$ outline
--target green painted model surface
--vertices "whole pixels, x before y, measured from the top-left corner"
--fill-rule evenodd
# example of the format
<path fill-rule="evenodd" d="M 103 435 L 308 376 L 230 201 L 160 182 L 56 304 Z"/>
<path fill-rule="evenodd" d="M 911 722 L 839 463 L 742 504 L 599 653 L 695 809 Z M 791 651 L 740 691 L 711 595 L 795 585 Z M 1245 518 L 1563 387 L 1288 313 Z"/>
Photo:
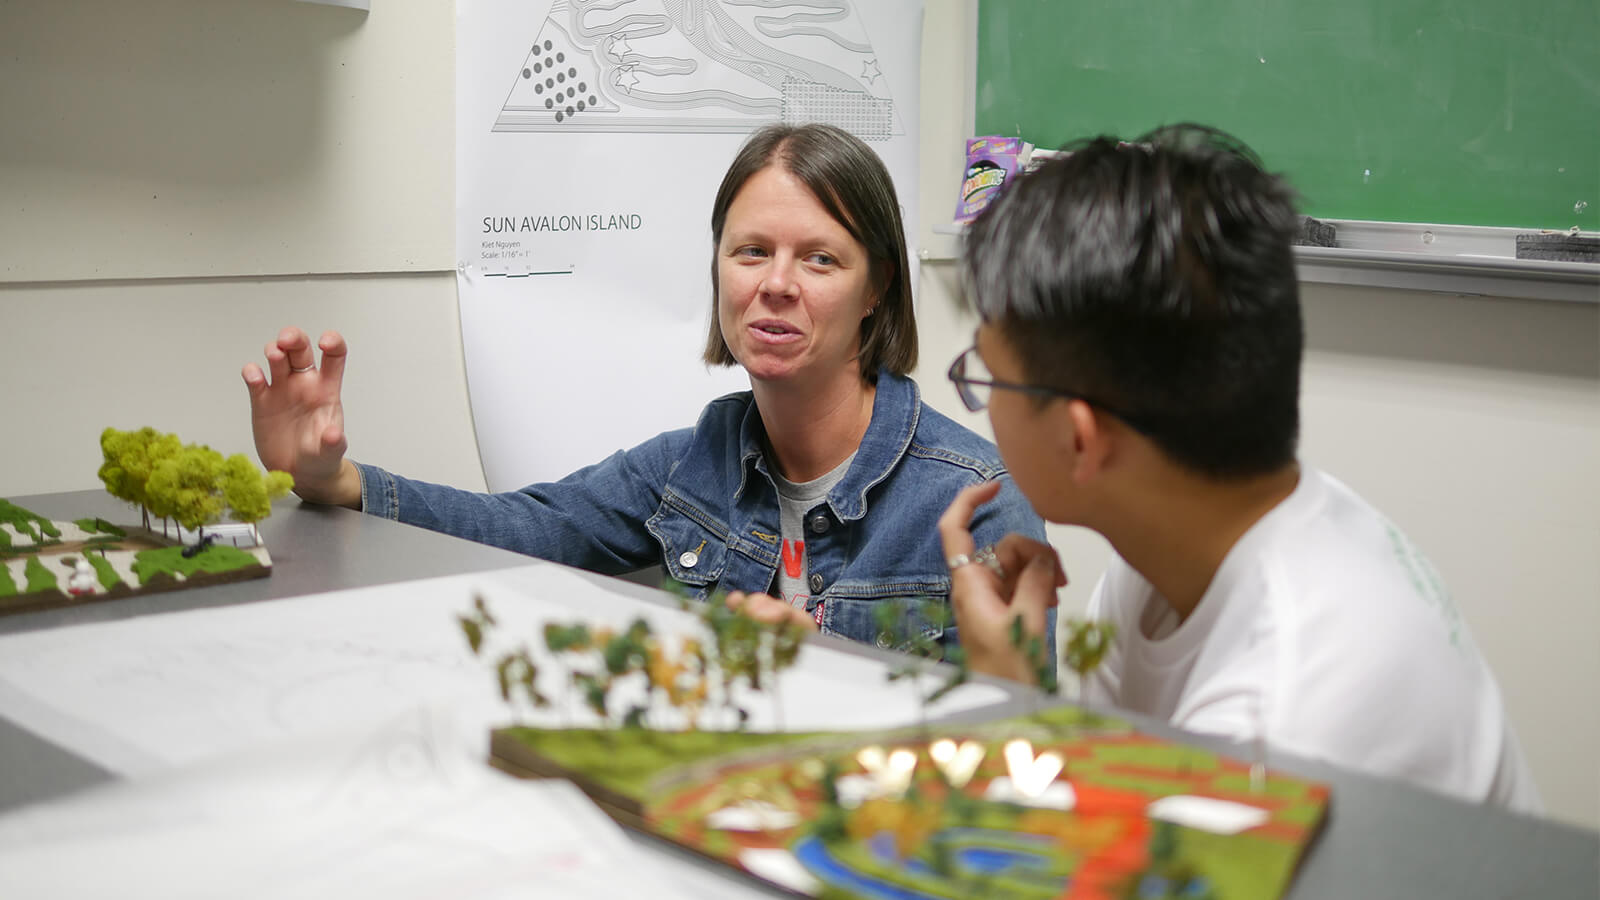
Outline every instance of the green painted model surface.
<path fill-rule="evenodd" d="M 820 735 L 810 734 L 699 731 L 666 732 L 643 729 L 572 729 L 550 730 L 513 726 L 502 732 L 541 756 L 570 770 L 579 772 L 602 786 L 629 796 L 640 796 L 657 776 L 681 766 L 696 764 L 741 751 L 816 739 Z"/>
<path fill-rule="evenodd" d="M 100 584 L 108 590 L 118 584 L 123 583 L 122 578 L 116 572 L 113 566 L 102 556 L 91 553 L 85 553 L 84 556 L 94 569 Z"/>
<path fill-rule="evenodd" d="M 198 572 L 220 573 L 261 564 L 255 557 L 231 546 L 214 544 L 189 558 L 183 556 L 184 547 L 170 547 L 152 550 L 146 550 L 136 553 L 132 570 L 142 586 L 158 573 L 177 574 L 187 577 Z"/>
<path fill-rule="evenodd" d="M 92 535 L 102 535 L 114 538 L 119 538 L 127 536 L 125 530 L 101 518 L 80 518 L 72 522 L 81 530 Z"/>
<path fill-rule="evenodd" d="M 45 538 L 60 538 L 61 531 L 51 521 L 6 500 L 0 498 L 0 523 L 11 525 L 18 533 L 28 535 L 35 544 L 44 543 Z M 9 535 L 0 530 L 0 542 L 8 546 L 12 543 Z"/>
<path fill-rule="evenodd" d="M 37 556 L 31 556 L 26 560 L 24 572 L 26 580 L 26 591 L 30 593 L 58 589 L 58 582 L 55 576 L 42 564 Z"/>
<path fill-rule="evenodd" d="M 570 770 L 579 772 L 603 786 L 633 797 L 641 794 L 657 777 L 680 767 L 702 763 L 741 752 L 801 743 L 850 742 L 860 737 L 858 733 L 758 732 L 694 730 L 673 732 L 643 729 L 547 729 L 513 726 L 499 732 L 541 756 Z M 1073 707 L 1055 707 L 1036 712 L 1025 720 L 1043 729 L 1111 726 L 1126 728 L 1122 723 Z M 918 728 L 905 733 L 921 732 Z"/>

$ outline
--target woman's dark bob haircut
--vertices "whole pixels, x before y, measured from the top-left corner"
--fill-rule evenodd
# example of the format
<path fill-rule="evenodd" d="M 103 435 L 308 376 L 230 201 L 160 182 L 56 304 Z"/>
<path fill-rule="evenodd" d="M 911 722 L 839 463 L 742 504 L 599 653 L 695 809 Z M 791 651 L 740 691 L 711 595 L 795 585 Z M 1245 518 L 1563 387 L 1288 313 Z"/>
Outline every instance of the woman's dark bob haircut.
<path fill-rule="evenodd" d="M 712 213 L 712 315 L 703 359 L 710 365 L 729 366 L 737 364 L 722 335 L 717 307 L 719 291 L 716 256 L 730 207 L 741 188 L 756 172 L 777 165 L 801 180 L 832 217 L 868 252 L 871 284 L 883 291 L 873 314 L 862 320 L 860 339 L 861 374 L 870 382 L 881 368 L 898 375 L 908 374 L 917 364 L 917 333 L 908 274 L 908 258 L 899 204 L 890 175 L 878 155 L 864 143 L 844 130 L 824 124 L 770 125 L 752 135 L 732 162 L 719 188 Z"/>

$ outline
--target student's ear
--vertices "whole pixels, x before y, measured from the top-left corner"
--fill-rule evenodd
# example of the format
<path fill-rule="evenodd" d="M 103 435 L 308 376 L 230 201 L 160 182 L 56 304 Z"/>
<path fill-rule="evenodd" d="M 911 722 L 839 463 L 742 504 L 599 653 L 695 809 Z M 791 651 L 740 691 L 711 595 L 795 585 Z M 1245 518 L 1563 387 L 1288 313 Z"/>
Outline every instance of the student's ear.
<path fill-rule="evenodd" d="M 1066 402 L 1066 416 L 1071 425 L 1072 457 L 1071 476 L 1074 482 L 1082 484 L 1092 480 L 1104 472 L 1110 463 L 1114 448 L 1114 435 L 1091 405 L 1083 400 L 1071 399 Z"/>

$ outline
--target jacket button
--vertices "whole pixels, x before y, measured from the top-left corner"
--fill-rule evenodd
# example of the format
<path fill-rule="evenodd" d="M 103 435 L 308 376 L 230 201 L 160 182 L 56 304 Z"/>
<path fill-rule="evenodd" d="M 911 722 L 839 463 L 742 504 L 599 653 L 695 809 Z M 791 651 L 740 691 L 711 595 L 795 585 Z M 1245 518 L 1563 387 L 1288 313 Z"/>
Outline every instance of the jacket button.
<path fill-rule="evenodd" d="M 824 578 L 819 574 L 812 574 L 808 582 L 813 593 L 819 593 L 823 590 L 824 584 Z"/>
<path fill-rule="evenodd" d="M 685 568 L 692 568 L 697 564 L 699 557 L 697 553 L 693 551 L 687 551 L 679 556 L 680 565 Z"/>
<path fill-rule="evenodd" d="M 813 533 L 818 535 L 826 533 L 830 526 L 830 522 L 827 516 L 819 513 L 811 518 L 809 522 L 810 529 Z"/>

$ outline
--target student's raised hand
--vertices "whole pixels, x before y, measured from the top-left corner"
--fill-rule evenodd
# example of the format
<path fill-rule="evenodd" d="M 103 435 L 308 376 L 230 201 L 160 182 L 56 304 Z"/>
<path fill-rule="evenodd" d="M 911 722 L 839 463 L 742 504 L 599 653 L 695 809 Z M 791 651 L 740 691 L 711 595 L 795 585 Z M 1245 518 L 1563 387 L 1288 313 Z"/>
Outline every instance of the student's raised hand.
<path fill-rule="evenodd" d="M 290 326 L 265 346 L 266 373 L 255 363 L 246 363 L 241 372 L 250 397 L 253 433 L 258 455 L 265 468 L 288 472 L 295 478 L 294 492 L 309 501 L 360 508 L 360 478 L 353 465 L 343 458 L 346 448 L 341 397 L 342 378 L 347 354 L 346 342 L 336 331 L 325 332 L 317 343 L 322 355 L 319 365 L 307 333 Z"/>
<path fill-rule="evenodd" d="M 1055 590 L 1068 582 L 1056 552 L 1050 545 L 1012 533 L 993 546 L 993 564 L 984 562 L 969 529 L 976 510 L 998 494 L 1001 483 L 992 481 L 961 490 L 937 523 L 946 562 L 951 562 L 951 604 L 971 669 L 1028 683 L 1036 681 L 1033 667 L 1012 641 L 1012 620 L 1021 617 L 1025 635 L 1041 635 L 1047 623 L 1047 611 L 1057 604 Z"/>
<path fill-rule="evenodd" d="M 818 627 L 812 615 L 782 600 L 765 594 L 734 591 L 726 596 L 725 602 L 729 609 L 742 612 L 759 622 L 776 625 L 786 621 L 810 631 L 817 631 Z"/>

